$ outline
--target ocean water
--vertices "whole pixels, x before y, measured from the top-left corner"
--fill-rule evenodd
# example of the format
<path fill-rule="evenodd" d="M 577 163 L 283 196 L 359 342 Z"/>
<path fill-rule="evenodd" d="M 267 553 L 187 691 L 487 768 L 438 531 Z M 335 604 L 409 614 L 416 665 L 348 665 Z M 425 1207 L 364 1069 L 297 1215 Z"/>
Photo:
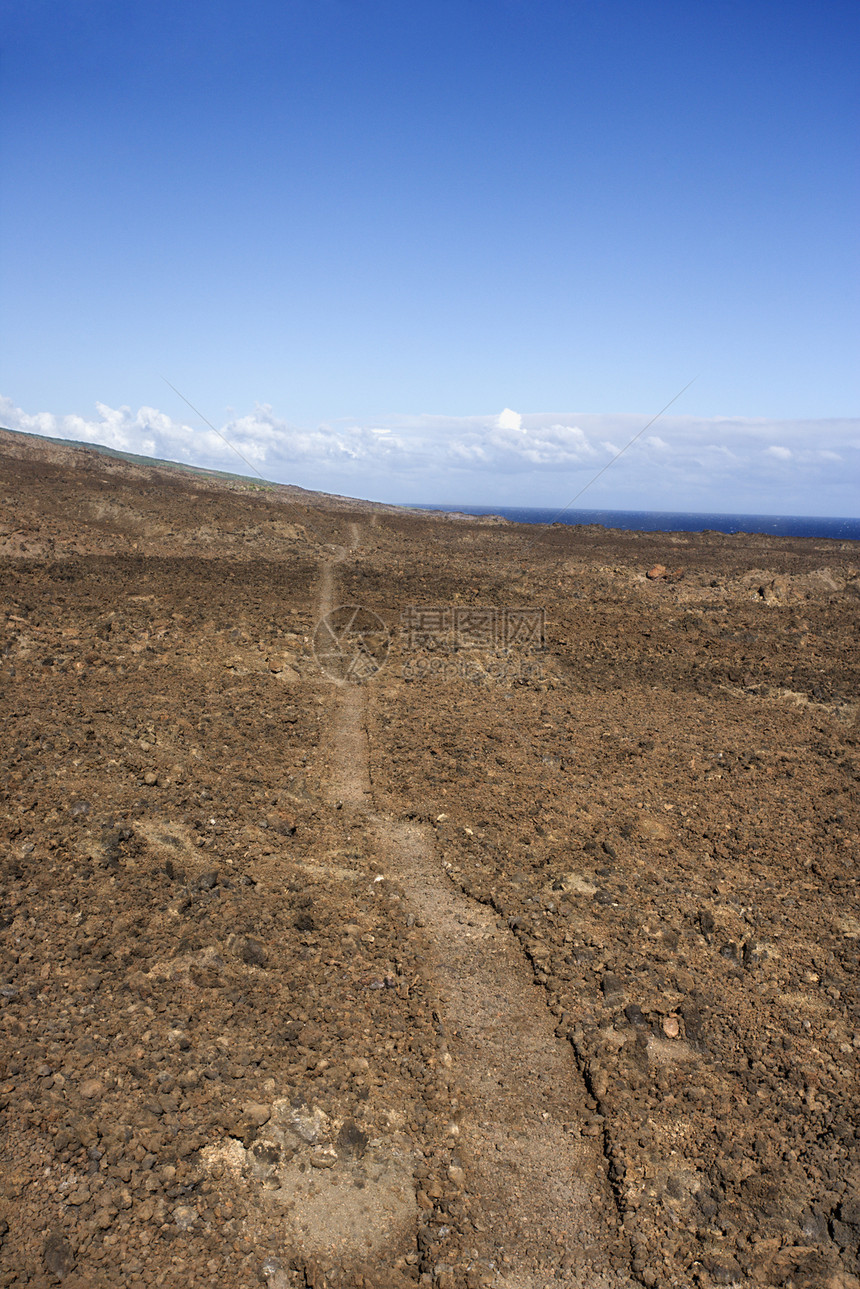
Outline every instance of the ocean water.
<path fill-rule="evenodd" d="M 477 515 L 497 515 L 514 522 L 535 524 L 596 525 L 629 531 L 656 532 L 691 532 L 714 531 L 729 534 L 738 532 L 812 538 L 860 541 L 860 519 L 823 517 L 608 510 L 568 510 L 561 514 L 553 509 L 432 504 L 419 508 Z"/>

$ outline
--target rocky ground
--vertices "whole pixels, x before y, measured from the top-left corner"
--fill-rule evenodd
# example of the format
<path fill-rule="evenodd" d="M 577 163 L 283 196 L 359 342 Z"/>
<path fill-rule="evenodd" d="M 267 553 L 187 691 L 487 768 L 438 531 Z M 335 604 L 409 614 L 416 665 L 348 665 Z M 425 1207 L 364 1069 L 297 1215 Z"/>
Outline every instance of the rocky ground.
<path fill-rule="evenodd" d="M 0 1286 L 366 1285 L 367 1289 L 738 1284 L 857 1289 L 860 1234 L 858 805 L 860 553 L 854 544 L 711 534 L 635 535 L 598 529 L 534 528 L 405 514 L 123 463 L 10 437 L 0 445 L 0 1117 Z"/>

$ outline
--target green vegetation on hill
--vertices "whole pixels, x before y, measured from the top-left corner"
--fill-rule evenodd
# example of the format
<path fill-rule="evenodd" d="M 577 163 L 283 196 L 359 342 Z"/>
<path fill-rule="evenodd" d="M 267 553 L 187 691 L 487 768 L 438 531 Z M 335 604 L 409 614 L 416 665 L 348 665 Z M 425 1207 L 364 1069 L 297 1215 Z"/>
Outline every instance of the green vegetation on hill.
<path fill-rule="evenodd" d="M 282 486 L 274 482 L 233 473 L 195 466 L 185 463 L 155 458 L 111 448 L 101 444 L 13 430 L 0 426 L 0 432 L 11 434 L 26 439 L 31 438 L 68 447 L 89 450 L 110 458 L 119 459 L 134 465 L 164 468 L 206 477 L 237 482 L 256 489 L 273 489 Z"/>

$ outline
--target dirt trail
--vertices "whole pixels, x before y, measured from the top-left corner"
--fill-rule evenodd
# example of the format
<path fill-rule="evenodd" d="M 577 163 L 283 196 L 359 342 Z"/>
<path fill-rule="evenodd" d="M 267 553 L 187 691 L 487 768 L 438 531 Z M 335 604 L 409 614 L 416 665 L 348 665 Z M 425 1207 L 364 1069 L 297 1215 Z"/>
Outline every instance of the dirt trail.
<path fill-rule="evenodd" d="M 338 699 L 333 718 L 331 777 L 328 787 L 329 799 L 350 806 L 371 810 L 372 802 L 365 725 L 365 688 L 343 682 L 339 687 Z"/>
<path fill-rule="evenodd" d="M 372 792 L 366 720 L 373 685 L 339 684 L 331 733 L 329 799 L 364 813 L 385 875 L 398 884 L 426 940 L 427 978 L 441 1023 L 441 1063 L 447 1074 L 453 1114 L 445 1129 L 454 1146 L 449 1177 L 462 1182 L 473 1215 L 467 1239 L 475 1266 L 483 1267 L 492 1282 L 513 1289 L 537 1289 L 552 1280 L 591 1289 L 629 1285 L 629 1253 L 622 1235 L 601 1146 L 603 1128 L 587 1109 L 587 1095 L 568 1044 L 556 1037 L 554 1020 L 512 933 L 491 911 L 464 895 L 450 882 L 427 830 L 385 814 Z M 336 594 L 336 567 L 345 552 L 321 570 L 319 611 L 329 612 Z M 352 525 L 352 547 L 358 546 L 357 525 Z"/>
<path fill-rule="evenodd" d="M 331 776 L 328 786 L 328 797 L 333 802 L 338 801 L 345 805 L 368 808 L 371 804 L 370 792 L 369 765 L 364 727 L 364 692 L 359 686 L 340 681 L 338 699 L 333 718 Z M 320 619 L 337 608 L 336 589 L 336 569 L 360 543 L 360 531 L 358 523 L 349 523 L 350 545 L 337 547 L 333 558 L 322 565 L 317 600 L 317 614 Z"/>
<path fill-rule="evenodd" d="M 331 559 L 321 564 L 316 608 L 318 619 L 328 615 L 336 607 L 335 594 L 335 574 L 336 566 L 346 558 L 348 551 L 346 547 L 339 546 L 334 548 L 334 553 Z"/>

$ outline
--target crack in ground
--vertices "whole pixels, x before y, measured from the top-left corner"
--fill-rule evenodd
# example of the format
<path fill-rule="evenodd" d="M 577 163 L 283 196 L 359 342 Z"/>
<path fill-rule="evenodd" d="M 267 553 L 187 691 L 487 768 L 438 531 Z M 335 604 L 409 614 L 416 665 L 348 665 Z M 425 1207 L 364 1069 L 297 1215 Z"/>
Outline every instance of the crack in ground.
<path fill-rule="evenodd" d="M 371 815 L 381 855 L 420 920 L 432 955 L 432 981 L 444 1027 L 443 1063 L 449 1064 L 456 1143 L 455 1156 L 463 1170 L 468 1191 L 479 1202 L 481 1230 L 469 1238 L 483 1263 L 496 1265 L 506 1286 L 543 1286 L 549 1276 L 578 1271 L 575 1283 L 592 1286 L 619 1283 L 613 1273 L 630 1263 L 622 1236 L 606 1237 L 607 1224 L 615 1225 L 615 1211 L 599 1139 L 582 1135 L 581 1124 L 587 1116 L 584 1091 L 568 1045 L 556 1037 L 554 1022 L 512 936 L 486 908 L 454 889 L 435 857 L 433 844 L 420 826 Z"/>
<path fill-rule="evenodd" d="M 595 1139 L 600 1142 L 605 1164 L 607 1178 L 616 1209 L 619 1225 L 623 1223 L 625 1215 L 628 1211 L 622 1188 L 623 1172 L 615 1150 L 609 1130 L 606 1126 L 605 1104 L 594 1085 L 593 1074 L 587 1053 L 569 1026 L 557 1024 L 554 1031 L 555 1035 L 568 1043 L 573 1054 L 578 1073 L 587 1092 L 597 1107 L 597 1113 L 605 1121 Z M 548 987 L 537 979 L 542 967 L 529 944 L 514 927 L 509 930 L 521 953 L 531 966 L 535 985 L 543 991 L 547 1008 L 551 1013 Z M 468 899 L 491 911 L 504 921 L 504 915 L 495 896 L 485 897 L 464 887 L 453 872 L 446 870 L 446 878 Z M 636 1274 L 632 1272 L 634 1280 L 638 1280 Z"/>

